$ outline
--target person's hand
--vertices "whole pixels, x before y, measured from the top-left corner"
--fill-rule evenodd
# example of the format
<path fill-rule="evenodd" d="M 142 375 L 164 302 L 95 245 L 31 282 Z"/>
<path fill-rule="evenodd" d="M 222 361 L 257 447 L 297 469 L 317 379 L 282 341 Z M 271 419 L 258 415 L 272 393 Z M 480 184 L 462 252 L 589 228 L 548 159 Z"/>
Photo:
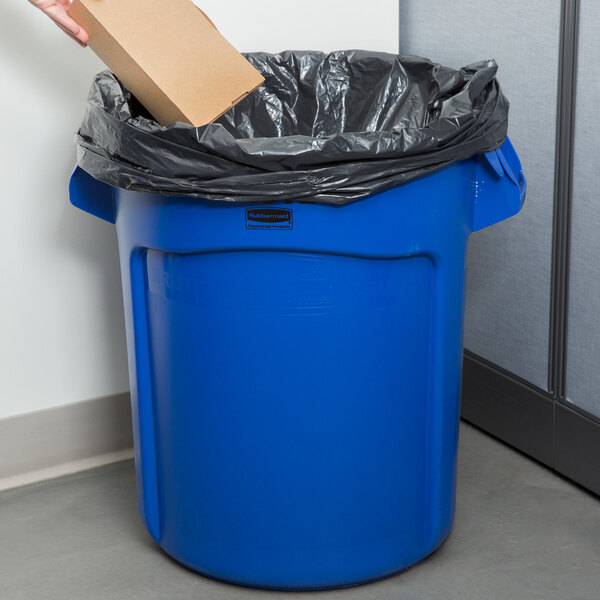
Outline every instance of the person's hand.
<path fill-rule="evenodd" d="M 29 2 L 49 16 L 63 31 L 83 47 L 85 47 L 89 39 L 89 34 L 68 15 L 71 4 L 71 0 L 29 0 Z"/>

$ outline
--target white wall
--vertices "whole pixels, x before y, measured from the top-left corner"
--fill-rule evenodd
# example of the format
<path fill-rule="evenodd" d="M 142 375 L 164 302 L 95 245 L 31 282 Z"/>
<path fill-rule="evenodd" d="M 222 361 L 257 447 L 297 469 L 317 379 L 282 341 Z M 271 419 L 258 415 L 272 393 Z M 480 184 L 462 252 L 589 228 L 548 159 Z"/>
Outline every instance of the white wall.
<path fill-rule="evenodd" d="M 67 180 L 75 162 L 73 138 L 93 74 L 103 68 L 91 51 L 81 49 L 25 0 L 15 0 L 3 3 L 0 21 L 0 170 L 2 213 L 0 227 L 0 418 L 127 390 L 128 383 L 116 238 L 113 227 L 72 208 L 67 201 Z"/>
<path fill-rule="evenodd" d="M 93 74 L 104 68 L 91 51 L 79 48 L 24 0 L 14 0 L 3 5 L 0 26 L 0 113 L 3 117 L 0 139 L 0 162 L 2 213 L 0 224 L 0 418 L 124 391 L 128 388 L 120 278 L 114 227 L 72 208 L 67 201 L 67 182 L 75 160 L 73 138 Z M 306 0 L 302 3 L 266 0 L 197 0 L 199 5 L 239 50 L 253 50 L 367 48 L 395 52 L 398 45 L 397 0 L 371 0 L 367 8 L 362 0 Z"/>
<path fill-rule="evenodd" d="M 293 2 L 282 0 L 193 0 L 206 13 L 225 37 L 240 51 L 258 51 L 277 52 L 285 49 L 330 51 L 340 49 L 362 48 L 396 53 L 398 48 L 399 23 L 398 14 L 398 0 L 304 0 Z"/>

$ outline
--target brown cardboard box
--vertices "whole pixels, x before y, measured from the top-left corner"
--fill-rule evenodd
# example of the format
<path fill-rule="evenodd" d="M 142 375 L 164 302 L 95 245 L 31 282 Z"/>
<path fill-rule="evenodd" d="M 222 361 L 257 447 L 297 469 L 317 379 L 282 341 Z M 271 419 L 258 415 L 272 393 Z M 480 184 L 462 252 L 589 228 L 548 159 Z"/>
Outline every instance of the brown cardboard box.
<path fill-rule="evenodd" d="M 199 126 L 212 122 L 258 87 L 264 80 L 258 71 L 224 39 L 212 23 L 190 0 L 74 0 L 69 13 L 90 35 L 89 46 L 163 126 L 179 121 Z"/>

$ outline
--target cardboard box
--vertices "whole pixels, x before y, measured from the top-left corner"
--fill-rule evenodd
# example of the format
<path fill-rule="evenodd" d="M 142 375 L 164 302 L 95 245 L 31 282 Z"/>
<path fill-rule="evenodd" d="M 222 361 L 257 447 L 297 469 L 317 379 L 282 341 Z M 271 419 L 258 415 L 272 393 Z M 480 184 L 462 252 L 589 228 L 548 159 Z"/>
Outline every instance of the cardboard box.
<path fill-rule="evenodd" d="M 198 127 L 212 122 L 258 87 L 265 81 L 257 70 L 227 42 L 204 13 L 189 0 L 74 0 L 69 13 L 90 35 L 89 46 L 149 111 L 160 124 L 168 125 L 180 120 Z"/>

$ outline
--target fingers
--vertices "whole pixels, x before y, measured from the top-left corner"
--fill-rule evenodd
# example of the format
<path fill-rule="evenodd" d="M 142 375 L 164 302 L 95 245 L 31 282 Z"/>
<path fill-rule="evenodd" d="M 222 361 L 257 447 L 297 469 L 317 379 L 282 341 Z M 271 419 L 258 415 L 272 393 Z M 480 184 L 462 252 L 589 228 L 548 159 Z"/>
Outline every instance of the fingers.
<path fill-rule="evenodd" d="M 64 27 L 55 21 L 53 22 L 65 33 L 73 40 L 77 43 L 82 47 L 84 48 L 88 45 L 82 42 L 74 35 L 68 30 Z"/>
<path fill-rule="evenodd" d="M 90 35 L 74 21 L 68 14 L 65 7 L 58 5 L 53 5 L 45 9 L 44 12 L 62 28 L 66 32 L 83 45 L 87 44 Z"/>

